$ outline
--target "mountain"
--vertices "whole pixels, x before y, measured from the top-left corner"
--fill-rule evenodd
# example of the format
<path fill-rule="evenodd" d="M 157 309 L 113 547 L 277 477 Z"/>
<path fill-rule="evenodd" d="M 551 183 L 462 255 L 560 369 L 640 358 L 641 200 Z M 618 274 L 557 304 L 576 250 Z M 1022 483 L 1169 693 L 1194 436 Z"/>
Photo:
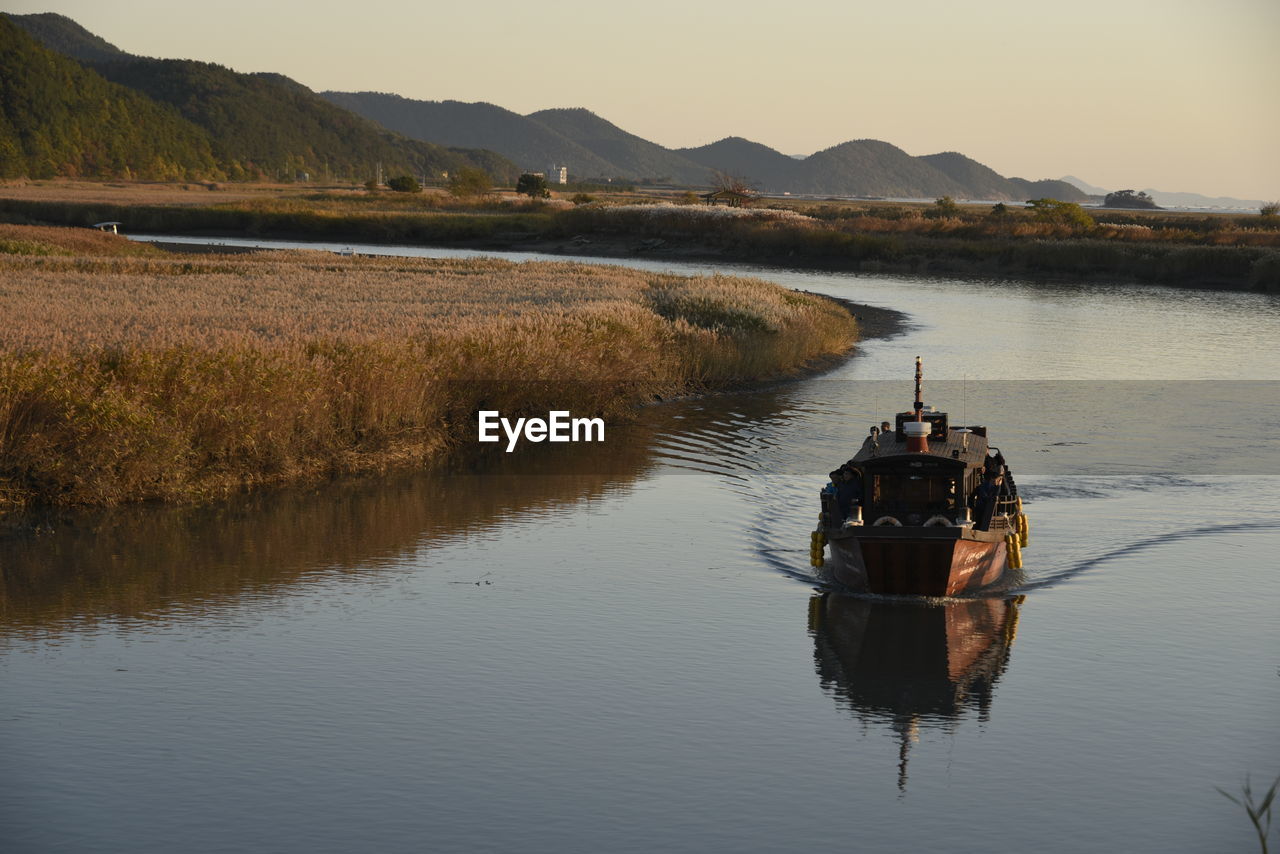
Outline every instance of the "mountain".
<path fill-rule="evenodd" d="M 597 156 L 615 165 L 620 170 L 617 176 L 631 179 L 690 185 L 706 185 L 710 179 L 709 169 L 677 153 L 627 132 L 583 108 L 542 110 L 531 114 L 527 117 L 584 147 Z"/>
<path fill-rule="evenodd" d="M 676 153 L 694 162 L 723 173 L 744 179 L 751 185 L 764 192 L 790 192 L 802 170 L 801 161 L 758 143 L 739 137 L 728 137 L 717 142 L 694 148 L 677 149 Z"/>
<path fill-rule="evenodd" d="M 1090 201 L 1089 195 L 1070 183 L 1060 180 L 1046 179 L 1034 181 L 1015 177 L 1008 179 L 1019 191 L 1012 197 L 1017 200 L 1026 200 L 1042 198 L 1050 198 L 1063 201 L 1080 203 Z"/>
<path fill-rule="evenodd" d="M 509 159 L 525 171 L 544 171 L 551 165 L 568 164 L 575 177 L 610 177 L 622 175 L 620 168 L 599 157 L 584 147 L 539 123 L 504 108 L 486 103 L 467 103 L 456 101 L 418 101 L 391 94 L 364 92 L 351 93 L 327 91 L 319 94 L 331 103 L 377 122 L 383 126 L 412 138 L 450 146 L 491 149 Z"/>
<path fill-rule="evenodd" d="M 110 82 L 70 58 L 46 48 L 8 17 L 0 15 L 0 177 L 109 176 L 123 175 L 159 179 L 195 179 L 218 174 L 218 167 L 208 134 L 181 117 L 178 112 L 125 87 Z"/>
<path fill-rule="evenodd" d="M 814 194 L 908 198 L 935 198 L 944 195 L 964 197 L 969 195 L 965 187 L 931 165 L 886 142 L 864 139 L 844 143 L 816 153 L 803 161 L 803 175 L 795 191 Z"/>
<path fill-rule="evenodd" d="M 1022 190 L 1014 183 L 983 164 L 957 152 L 944 152 L 916 158 L 935 168 L 957 183 L 965 188 L 964 198 L 984 200 L 1014 199 L 1020 197 Z"/>
<path fill-rule="evenodd" d="M 468 165 L 480 165 L 506 180 L 514 179 L 514 167 L 495 156 L 472 156 L 431 143 L 413 140 L 388 132 L 368 120 L 329 103 L 301 85 L 280 76 L 242 74 L 215 64 L 188 60 L 134 59 L 93 64 L 103 76 L 177 108 L 187 119 L 209 132 L 216 156 L 234 179 L 256 173 L 291 178 L 295 172 L 330 173 L 355 178 L 371 176 L 381 161 L 384 174 L 408 173 L 436 175 Z"/>
<path fill-rule="evenodd" d="M 72 19 L 52 12 L 23 15 L 5 15 L 44 45 L 55 52 L 82 62 L 93 62 L 132 58 L 132 56 L 87 30 Z"/>
<path fill-rule="evenodd" d="M 514 180 L 518 171 L 512 163 L 492 152 L 454 149 L 397 135 L 365 118 L 329 103 L 301 84 L 277 73 L 245 74 L 211 63 L 183 60 L 140 58 L 120 51 L 67 19 L 56 15 L 10 16 L 10 20 L 33 34 L 84 58 L 81 63 L 59 54 L 65 63 L 129 90 L 169 116 L 185 118 L 189 133 L 203 138 L 214 162 L 209 171 L 234 179 L 259 177 L 292 179 L 297 173 L 343 176 L 359 180 L 372 176 L 381 163 L 384 174 L 434 174 L 479 165 L 500 181 Z M 97 163 L 88 171 L 57 168 L 55 174 L 120 174 L 122 170 Z M 154 133 L 149 123 L 134 120 L 128 129 L 131 134 Z M 96 138 L 96 144 L 114 147 L 113 135 L 123 131 L 113 128 Z M 35 102 L 24 121 L 39 126 L 40 102 Z M 151 169 L 149 160 L 127 158 L 130 170 Z"/>

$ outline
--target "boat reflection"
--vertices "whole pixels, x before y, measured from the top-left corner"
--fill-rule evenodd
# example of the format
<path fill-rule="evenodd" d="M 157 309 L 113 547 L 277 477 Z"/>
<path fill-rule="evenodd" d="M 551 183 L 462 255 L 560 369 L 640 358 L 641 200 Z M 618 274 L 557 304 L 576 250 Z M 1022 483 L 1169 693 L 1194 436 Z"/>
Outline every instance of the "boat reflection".
<path fill-rule="evenodd" d="M 986 720 L 994 696 L 994 687 L 1006 667 L 1016 632 L 1019 609 L 1024 597 L 971 599 L 935 604 L 878 601 L 826 591 L 810 599 L 809 630 L 814 642 L 815 666 L 824 689 L 860 719 L 888 723 L 900 741 L 898 787 L 905 792 L 910 744 L 918 738 L 921 722 L 956 722 L 969 710 L 976 709 L 979 720 Z"/>

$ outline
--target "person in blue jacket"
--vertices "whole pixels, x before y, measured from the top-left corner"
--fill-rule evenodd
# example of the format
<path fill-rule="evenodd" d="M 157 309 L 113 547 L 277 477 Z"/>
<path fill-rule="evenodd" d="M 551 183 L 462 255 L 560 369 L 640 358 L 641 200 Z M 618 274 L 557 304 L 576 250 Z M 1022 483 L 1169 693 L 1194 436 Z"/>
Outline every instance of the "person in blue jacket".
<path fill-rule="evenodd" d="M 847 465 L 842 467 L 837 471 L 838 479 L 833 480 L 835 485 L 837 501 L 841 518 L 845 519 L 849 518 L 853 506 L 861 502 L 863 490 L 863 483 L 860 473 L 855 469 Z"/>
<path fill-rule="evenodd" d="M 988 468 L 985 473 L 984 481 L 974 492 L 974 530 L 989 530 L 1003 485 L 1003 473 L 997 470 Z"/>

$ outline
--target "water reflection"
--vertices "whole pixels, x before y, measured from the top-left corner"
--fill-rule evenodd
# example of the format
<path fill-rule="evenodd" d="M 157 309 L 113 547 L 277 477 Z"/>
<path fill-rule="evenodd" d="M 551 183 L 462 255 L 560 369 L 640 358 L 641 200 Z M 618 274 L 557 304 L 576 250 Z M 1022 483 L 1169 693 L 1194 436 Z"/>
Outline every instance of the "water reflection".
<path fill-rule="evenodd" d="M 636 441 L 603 446 L 579 445 L 574 454 L 545 452 L 520 461 L 500 453 L 467 471 L 408 474 L 327 483 L 310 488 L 261 492 L 205 507 L 139 506 L 93 511 L 47 511 L 5 520 L 0 532 L 0 636 L 44 636 L 109 620 L 116 622 L 171 620 L 241 603 L 251 598 L 276 597 L 302 581 L 319 578 L 371 578 L 383 575 L 407 554 L 493 529 L 500 520 L 535 523 L 579 503 L 624 491 L 655 465 L 642 425 L 631 429 Z"/>
<path fill-rule="evenodd" d="M 829 592 L 813 596 L 809 604 L 809 630 L 814 642 L 815 666 L 823 688 L 860 719 L 889 724 L 899 741 L 898 787 L 906 791 L 910 744 L 918 738 L 920 724 L 958 722 L 967 710 L 976 708 L 979 720 L 986 721 L 993 698 L 995 685 L 1007 666 L 1017 627 L 1019 608 L 1025 597 L 970 599 L 937 604 L 880 601 Z"/>
<path fill-rule="evenodd" d="M 379 577 L 414 552 L 465 537 L 491 535 L 503 524 L 533 524 L 585 502 L 623 492 L 656 469 L 718 474 L 737 484 L 756 472 L 760 459 L 769 457 L 775 432 L 793 415 L 794 385 L 778 384 L 764 389 L 674 402 L 645 410 L 631 423 L 611 425 L 604 443 L 526 446 L 510 454 L 497 450 L 452 471 L 395 475 L 322 483 L 312 487 L 259 492 L 208 506 L 137 506 L 100 510 L 48 510 L 0 519 L 0 637 L 41 636 L 90 627 L 107 619 L 119 625 L 201 615 L 258 597 L 278 597 L 305 580 Z"/>

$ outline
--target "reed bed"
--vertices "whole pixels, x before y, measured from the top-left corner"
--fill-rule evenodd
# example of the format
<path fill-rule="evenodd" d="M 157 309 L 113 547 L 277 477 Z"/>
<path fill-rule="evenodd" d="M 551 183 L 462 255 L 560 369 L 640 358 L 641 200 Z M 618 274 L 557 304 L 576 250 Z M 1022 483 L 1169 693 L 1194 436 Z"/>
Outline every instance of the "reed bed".
<path fill-rule="evenodd" d="M 926 207 L 875 205 L 865 208 L 808 206 L 793 210 L 711 208 L 706 206 L 585 204 L 578 206 L 530 201 L 489 200 L 428 204 L 427 194 L 326 193 L 205 206 L 104 204 L 12 198 L 0 191 L 0 217 L 21 222 L 79 225 L 119 218 L 132 232 L 230 234 L 324 240 L 483 247 L 561 248 L 581 237 L 594 244 L 591 251 L 608 254 L 663 250 L 800 266 L 935 275 L 1040 277 L 1142 281 L 1184 286 L 1280 291 L 1280 218 L 1257 216 L 1192 216 L 1167 214 L 1097 213 L 1093 226 L 1041 221 L 1025 210 L 962 209 L 958 215 L 938 216 Z"/>
<path fill-rule="evenodd" d="M 81 231 L 0 228 L 0 237 L 31 250 L 0 254 L 0 312 L 12 320 L 0 328 L 0 503 L 109 504 L 148 499 L 200 499 L 252 484 L 452 459 L 475 451 L 475 412 L 483 407 L 513 418 L 566 408 L 576 415 L 624 419 L 644 401 L 795 372 L 813 360 L 848 350 L 857 335 L 852 315 L 835 303 L 757 280 L 719 277 L 687 278 L 592 265 L 342 257 L 320 252 L 256 253 L 234 256 L 147 254 L 132 257 L 125 239 L 91 234 L 100 251 L 86 255 Z"/>

